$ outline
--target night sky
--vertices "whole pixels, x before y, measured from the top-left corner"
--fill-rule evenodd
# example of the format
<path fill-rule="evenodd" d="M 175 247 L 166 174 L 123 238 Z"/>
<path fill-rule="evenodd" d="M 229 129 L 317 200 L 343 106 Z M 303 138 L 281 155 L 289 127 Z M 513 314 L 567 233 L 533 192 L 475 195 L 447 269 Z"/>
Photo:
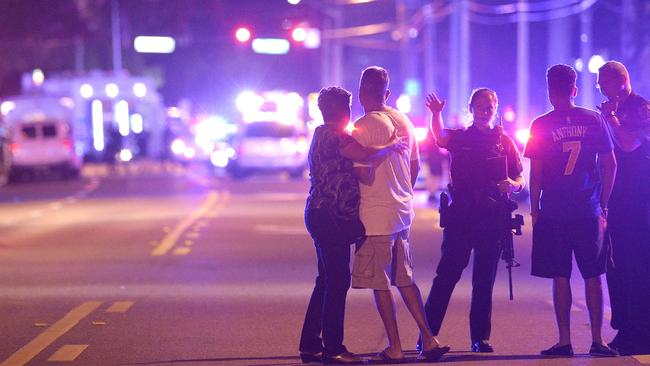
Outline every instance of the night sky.
<path fill-rule="evenodd" d="M 304 94 L 320 89 L 320 51 L 294 47 L 287 56 L 254 55 L 248 47 L 236 43 L 232 34 L 238 25 L 250 26 L 255 37 L 287 37 L 292 26 L 304 21 L 315 27 L 322 26 L 325 1 L 305 0 L 298 6 L 292 6 L 284 0 L 118 0 L 121 13 L 123 65 L 132 73 L 152 76 L 157 80 L 166 104 L 174 104 L 184 97 L 205 112 L 232 113 L 233 100 L 241 90 L 286 89 Z M 0 97 L 19 93 L 21 73 L 40 67 L 47 74 L 82 68 L 86 70 L 111 68 L 110 0 L 3 0 L 0 5 Z M 516 24 L 486 25 L 471 23 L 471 87 L 490 86 L 499 93 L 502 106 L 514 104 L 516 95 L 515 86 Z M 593 50 L 609 58 L 623 59 L 620 43 L 620 0 L 599 0 L 594 7 Z M 344 54 L 344 87 L 354 92 L 361 69 L 373 64 L 383 65 L 391 71 L 394 91 L 401 92 L 398 52 L 346 46 Z M 531 75 L 531 111 L 538 112 L 545 108 L 545 78 L 548 23 L 531 23 L 530 33 Z M 394 0 L 380 0 L 370 4 L 345 6 L 345 26 L 350 26 L 395 20 Z M 629 65 L 633 80 L 642 93 L 649 90 L 641 81 L 648 69 L 649 22 L 630 29 L 636 35 Z M 446 95 L 448 84 L 449 17 L 438 22 L 436 74 L 438 88 L 442 95 Z M 132 39 L 138 35 L 168 35 L 177 38 L 177 47 L 173 54 L 137 54 L 132 47 Z M 578 58 L 579 18 L 572 15 L 572 55 Z M 75 45 L 83 44 L 83 65 L 75 64 Z M 641 12 L 639 16 L 648 19 L 648 2 L 639 0 L 635 2 Z M 406 0 L 406 4 L 414 10 L 427 1 L 423 0 Z M 513 1 L 474 0 L 484 4 L 507 4 Z M 421 68 L 421 53 L 416 51 L 413 57 Z M 377 38 L 388 41 L 388 34 Z"/>

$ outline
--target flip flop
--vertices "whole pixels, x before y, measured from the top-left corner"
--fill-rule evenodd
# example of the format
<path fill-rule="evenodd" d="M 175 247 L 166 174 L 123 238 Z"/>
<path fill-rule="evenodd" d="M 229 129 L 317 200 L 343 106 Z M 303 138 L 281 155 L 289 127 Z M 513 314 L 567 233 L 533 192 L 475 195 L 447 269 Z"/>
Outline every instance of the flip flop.
<path fill-rule="evenodd" d="M 417 362 L 434 362 L 439 360 L 445 354 L 450 351 L 450 346 L 440 346 L 427 351 L 422 351 L 417 358 Z"/>
<path fill-rule="evenodd" d="M 379 353 L 370 361 L 374 364 L 398 364 L 407 362 L 405 357 L 401 358 L 393 358 L 388 355 L 385 349 L 381 352 Z"/>

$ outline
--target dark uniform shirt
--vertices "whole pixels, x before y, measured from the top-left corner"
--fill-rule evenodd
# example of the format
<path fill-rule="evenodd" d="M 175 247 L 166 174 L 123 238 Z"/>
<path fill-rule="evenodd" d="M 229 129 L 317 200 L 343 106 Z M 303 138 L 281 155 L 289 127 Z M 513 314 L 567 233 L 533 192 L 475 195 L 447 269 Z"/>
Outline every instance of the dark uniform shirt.
<path fill-rule="evenodd" d="M 598 154 L 610 153 L 612 149 L 612 142 L 602 117 L 595 111 L 580 107 L 575 107 L 568 110 L 554 110 L 535 119 L 531 125 L 530 136 L 524 152 L 525 157 L 542 160 L 542 166 L 540 215 L 557 220 L 595 217 L 600 214 L 600 203 L 601 181 L 597 158 Z"/>
<path fill-rule="evenodd" d="M 326 124 L 320 126 L 315 130 L 308 158 L 310 173 L 311 186 L 307 200 L 306 210 L 321 208 L 327 208 L 330 214 L 342 220 L 358 220 L 360 196 L 358 182 L 354 173 L 352 161 L 341 156 L 340 151 L 344 146 L 355 141 L 351 136 L 334 126 Z"/>
<path fill-rule="evenodd" d="M 520 175 L 523 169 L 519 152 L 512 139 L 502 133 L 497 128 L 489 131 L 483 131 L 473 125 L 466 129 L 446 130 L 451 136 L 446 146 L 441 146 L 449 151 L 451 155 L 451 179 L 453 188 L 452 195 L 452 200 L 458 204 L 460 203 L 473 209 L 479 210 L 500 197 L 501 195 L 496 183 L 508 177 L 515 180 Z"/>
<path fill-rule="evenodd" d="M 641 220 L 647 227 L 650 216 L 650 144 L 646 138 L 638 148 L 630 152 L 624 152 L 619 147 L 615 148 L 617 163 L 617 174 L 609 205 L 611 214 L 616 218 L 619 214 Z M 616 113 L 623 128 L 628 129 L 643 136 L 650 128 L 650 103 L 638 94 L 633 93 L 620 104 Z M 637 213 L 634 215 L 627 215 L 631 212 Z"/>

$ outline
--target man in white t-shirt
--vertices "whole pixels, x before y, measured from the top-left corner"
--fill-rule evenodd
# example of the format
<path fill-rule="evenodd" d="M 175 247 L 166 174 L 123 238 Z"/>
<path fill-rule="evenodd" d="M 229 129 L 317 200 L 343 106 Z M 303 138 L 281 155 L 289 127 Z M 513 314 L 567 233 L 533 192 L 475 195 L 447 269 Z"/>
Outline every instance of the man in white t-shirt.
<path fill-rule="evenodd" d="M 436 361 L 450 348 L 440 346 L 430 330 L 425 317 L 423 303 L 420 292 L 413 279 L 412 262 L 408 239 L 410 226 L 414 217 L 413 202 L 413 188 L 419 169 L 419 153 L 414 134 L 414 126 L 407 116 L 385 104 L 389 95 L 388 84 L 389 80 L 387 70 L 374 66 L 364 70 L 360 79 L 359 98 L 366 114 L 356 121 L 352 135 L 362 146 L 373 146 L 386 144 L 394 134 L 409 139 L 409 151 L 393 151 L 377 164 L 371 166 L 355 163 L 355 168 L 369 185 L 360 184 L 360 216 L 366 230 L 367 240 L 356 250 L 352 274 L 352 288 L 373 288 L 378 312 L 384 324 L 389 344 L 378 356 L 381 361 L 390 362 L 402 361 L 404 356 L 399 337 L 391 285 L 396 286 L 418 326 L 423 342 L 423 350 L 418 359 L 425 361 Z"/>

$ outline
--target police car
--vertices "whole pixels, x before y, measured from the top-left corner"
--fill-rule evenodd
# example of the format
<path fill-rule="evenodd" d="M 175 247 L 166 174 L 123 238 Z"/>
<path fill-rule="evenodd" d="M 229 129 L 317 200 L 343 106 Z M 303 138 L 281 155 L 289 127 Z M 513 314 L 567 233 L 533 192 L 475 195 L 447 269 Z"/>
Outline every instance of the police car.
<path fill-rule="evenodd" d="M 296 93 L 289 93 L 278 91 L 272 91 L 259 94 L 248 92 L 244 93 L 238 98 L 237 105 L 241 112 L 243 117 L 231 146 L 234 152 L 227 166 L 227 171 L 235 178 L 240 178 L 253 173 L 271 171 L 283 171 L 288 172 L 290 176 L 296 178 L 303 177 L 307 167 L 310 133 L 302 118 L 303 99 Z"/>

